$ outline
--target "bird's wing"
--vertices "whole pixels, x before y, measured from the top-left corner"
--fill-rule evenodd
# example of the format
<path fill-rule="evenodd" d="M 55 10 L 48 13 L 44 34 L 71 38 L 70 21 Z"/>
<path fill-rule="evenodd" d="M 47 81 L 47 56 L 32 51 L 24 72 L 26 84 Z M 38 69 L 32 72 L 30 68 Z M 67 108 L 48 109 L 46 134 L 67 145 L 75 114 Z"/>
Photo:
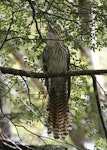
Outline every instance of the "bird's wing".
<path fill-rule="evenodd" d="M 46 52 L 47 54 L 46 50 L 47 52 L 47 47 L 45 47 L 42 54 L 42 58 L 43 70 L 45 72 L 47 72 L 47 59 Z"/>
<path fill-rule="evenodd" d="M 42 56 L 43 71 L 46 72 L 44 73 L 48 72 L 47 65 L 47 46 L 46 46 L 43 51 Z M 49 83 L 48 78 L 45 78 L 45 84 L 47 88 L 48 91 L 48 86 L 49 85 L 48 81 Z"/>
<path fill-rule="evenodd" d="M 67 61 L 67 71 L 71 70 L 70 69 L 70 55 L 68 47 L 66 45 L 67 52 L 68 50 Z M 67 79 L 68 79 L 68 100 L 70 96 L 71 84 L 71 80 L 69 75 Z"/>

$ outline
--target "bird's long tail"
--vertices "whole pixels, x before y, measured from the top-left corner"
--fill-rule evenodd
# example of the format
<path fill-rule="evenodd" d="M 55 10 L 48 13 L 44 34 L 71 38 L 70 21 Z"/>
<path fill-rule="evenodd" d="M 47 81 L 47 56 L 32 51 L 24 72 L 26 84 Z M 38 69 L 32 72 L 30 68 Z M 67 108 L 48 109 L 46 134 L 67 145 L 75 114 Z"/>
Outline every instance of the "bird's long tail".
<path fill-rule="evenodd" d="M 54 86 L 56 84 L 52 84 L 53 86 L 51 86 L 49 93 L 49 98 L 47 108 L 46 124 L 48 131 L 48 133 L 53 133 L 54 137 L 54 138 L 58 139 L 56 138 L 65 138 L 66 134 L 67 136 L 70 128 L 71 128 L 70 119 L 70 111 L 68 101 L 67 89 L 66 82 L 64 79 L 64 82 L 61 82 L 60 87 L 58 87 Z M 58 86 L 58 81 L 57 84 Z"/>

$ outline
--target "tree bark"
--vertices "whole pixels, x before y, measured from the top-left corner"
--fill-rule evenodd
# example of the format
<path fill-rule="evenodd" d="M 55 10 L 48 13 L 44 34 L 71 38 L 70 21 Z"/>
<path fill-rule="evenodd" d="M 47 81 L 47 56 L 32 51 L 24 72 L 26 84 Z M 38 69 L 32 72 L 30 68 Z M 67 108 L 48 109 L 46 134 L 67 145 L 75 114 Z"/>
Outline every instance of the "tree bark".
<path fill-rule="evenodd" d="M 5 115 L 8 114 L 8 108 L 7 101 L 5 95 L 3 96 L 5 90 L 6 90 L 4 86 L 4 82 L 1 71 L 0 74 L 0 138 L 11 138 L 11 131 L 10 122 L 7 116 Z M 0 145 L 1 147 L 2 143 L 0 140 Z"/>

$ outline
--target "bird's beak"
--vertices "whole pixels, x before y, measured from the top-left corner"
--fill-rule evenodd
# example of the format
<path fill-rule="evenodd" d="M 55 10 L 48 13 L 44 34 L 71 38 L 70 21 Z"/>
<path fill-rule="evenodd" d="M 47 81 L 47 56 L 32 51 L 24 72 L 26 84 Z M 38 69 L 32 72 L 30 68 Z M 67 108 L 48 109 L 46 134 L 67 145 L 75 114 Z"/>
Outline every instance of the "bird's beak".
<path fill-rule="evenodd" d="M 48 28 L 48 32 L 51 32 L 52 30 L 52 28 L 49 24 Z"/>

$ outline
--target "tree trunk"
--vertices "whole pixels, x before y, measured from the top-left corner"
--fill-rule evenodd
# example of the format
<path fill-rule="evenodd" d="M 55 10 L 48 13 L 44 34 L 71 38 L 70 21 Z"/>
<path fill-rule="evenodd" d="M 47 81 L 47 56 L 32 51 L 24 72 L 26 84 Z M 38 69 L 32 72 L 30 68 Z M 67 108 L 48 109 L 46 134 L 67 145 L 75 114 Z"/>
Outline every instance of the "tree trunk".
<path fill-rule="evenodd" d="M 6 101 L 5 92 L 6 91 L 4 85 L 5 85 L 4 82 L 1 72 L 0 73 L 0 138 L 11 138 L 11 131 L 10 122 L 7 116 L 8 112 L 7 99 Z M 2 144 L 0 140 L 0 146 Z"/>

